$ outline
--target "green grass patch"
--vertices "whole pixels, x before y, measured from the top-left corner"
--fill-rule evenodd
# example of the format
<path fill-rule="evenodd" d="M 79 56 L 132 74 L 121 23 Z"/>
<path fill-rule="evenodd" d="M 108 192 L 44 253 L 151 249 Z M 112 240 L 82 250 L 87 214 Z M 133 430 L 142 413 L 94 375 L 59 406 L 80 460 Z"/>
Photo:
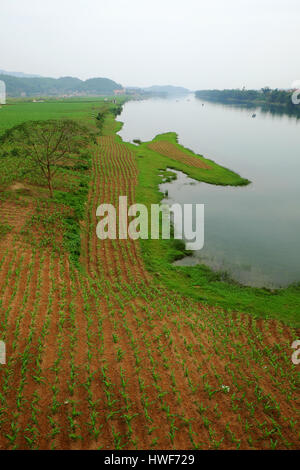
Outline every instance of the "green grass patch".
<path fill-rule="evenodd" d="M 150 142 L 141 143 L 138 148 L 139 149 L 139 153 L 153 159 L 159 159 L 161 163 L 161 168 L 166 169 L 167 167 L 182 171 L 192 178 L 196 180 L 212 184 L 226 186 L 226 185 L 235 186 L 242 186 L 247 185 L 251 182 L 248 179 L 240 177 L 237 173 L 222 166 L 209 159 L 205 158 L 201 155 L 196 154 L 191 150 L 182 146 L 178 142 L 178 137 L 176 133 L 172 132 L 160 134 L 153 139 L 151 143 L 159 141 L 166 141 L 171 143 L 187 155 L 198 158 L 209 165 L 211 169 L 210 170 L 193 167 L 173 159 L 159 154 L 148 147 Z"/>
<path fill-rule="evenodd" d="M 58 203 L 71 208 L 71 213 L 63 218 L 64 229 L 64 247 L 70 254 L 71 260 L 76 264 L 78 264 L 81 250 L 80 221 L 83 220 L 85 212 L 85 205 L 87 198 L 88 191 L 89 175 L 82 175 L 79 184 L 78 189 L 71 192 L 54 191 L 54 200 Z"/>
<path fill-rule="evenodd" d="M 70 119 L 77 120 L 87 126 L 96 127 L 95 119 L 99 112 L 103 111 L 103 107 L 108 108 L 114 112 L 120 109 L 120 105 L 129 99 L 125 96 L 114 98 L 110 97 L 74 99 L 45 99 L 45 102 L 39 103 L 33 103 L 32 100 L 9 100 L 7 105 L 0 107 L 0 135 L 6 130 L 12 127 L 27 121 L 58 119 Z M 114 99 L 116 103 L 111 102 Z"/>

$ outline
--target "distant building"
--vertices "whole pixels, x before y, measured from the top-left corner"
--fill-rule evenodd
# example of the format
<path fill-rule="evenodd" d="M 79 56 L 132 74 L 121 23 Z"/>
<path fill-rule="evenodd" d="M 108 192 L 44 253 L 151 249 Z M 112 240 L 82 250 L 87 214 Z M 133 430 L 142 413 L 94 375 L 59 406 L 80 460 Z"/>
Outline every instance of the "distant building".
<path fill-rule="evenodd" d="M 125 89 L 116 89 L 118 90 L 114 90 L 114 94 L 117 95 L 121 95 L 125 94 Z"/>
<path fill-rule="evenodd" d="M 131 88 L 126 88 L 125 93 L 126 91 L 126 94 L 135 96 L 139 96 L 141 94 L 142 90 L 139 88 L 129 87 Z"/>

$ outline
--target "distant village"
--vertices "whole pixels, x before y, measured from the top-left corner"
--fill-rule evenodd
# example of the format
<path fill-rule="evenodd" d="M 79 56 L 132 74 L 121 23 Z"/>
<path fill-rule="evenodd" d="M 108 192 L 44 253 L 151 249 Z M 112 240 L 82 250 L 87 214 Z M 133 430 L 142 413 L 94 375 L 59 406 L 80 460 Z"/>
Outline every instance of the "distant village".
<path fill-rule="evenodd" d="M 113 96 L 130 95 L 137 98 L 138 98 L 142 96 L 147 94 L 148 93 L 139 88 L 124 88 L 120 89 L 117 89 L 113 90 Z M 67 93 L 59 95 L 56 96 L 57 99 L 62 98 L 68 98 L 92 96 L 106 96 L 109 94 L 95 94 L 78 91 L 74 91 L 74 92 Z M 45 101 L 44 99 L 38 99 L 36 98 L 31 101 L 34 103 L 41 103 Z M 24 98 L 27 96 L 25 92 L 20 95 Z M 108 101 L 108 98 L 105 98 L 104 101 Z M 112 102 L 116 102 L 116 100 L 112 100 Z"/>

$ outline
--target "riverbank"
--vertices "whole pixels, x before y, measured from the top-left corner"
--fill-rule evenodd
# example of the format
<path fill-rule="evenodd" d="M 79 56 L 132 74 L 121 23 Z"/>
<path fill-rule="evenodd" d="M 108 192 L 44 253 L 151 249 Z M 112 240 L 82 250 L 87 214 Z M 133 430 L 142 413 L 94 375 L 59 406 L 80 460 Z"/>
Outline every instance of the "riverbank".
<path fill-rule="evenodd" d="M 282 321 L 291 326 L 299 326 L 300 292 L 300 284 L 291 286 L 287 288 L 274 290 L 262 288 L 245 287 L 230 279 L 226 273 L 215 272 L 203 264 L 190 267 L 174 266 L 173 262 L 186 255 L 185 245 L 180 241 L 176 240 L 141 240 L 142 254 L 148 270 L 154 275 L 158 283 L 208 305 L 220 306 L 228 311 L 237 311 L 251 313 L 254 317 L 275 318 Z M 152 204 L 161 202 L 164 196 L 158 188 L 161 183 L 173 177 L 167 168 L 172 168 L 182 171 L 196 180 L 219 185 L 244 185 L 250 182 L 235 173 L 220 166 L 210 160 L 204 159 L 178 144 L 177 134 L 173 133 L 167 133 L 156 136 L 151 142 L 143 142 L 137 146 L 126 142 L 129 149 L 135 153 L 139 172 L 136 200 L 148 206 Z M 170 143 L 187 155 L 200 159 L 211 166 L 210 170 L 192 167 L 184 163 L 161 154 L 154 150 L 153 143 L 162 142 Z"/>
<path fill-rule="evenodd" d="M 266 91 L 250 90 L 201 90 L 195 92 L 195 97 L 200 100 L 205 100 L 216 103 L 244 106 L 251 108 L 261 108 L 263 111 L 272 113 L 283 114 L 300 118 L 300 109 L 299 105 L 295 105 L 292 100 L 292 92 L 281 90 L 264 90 Z"/>

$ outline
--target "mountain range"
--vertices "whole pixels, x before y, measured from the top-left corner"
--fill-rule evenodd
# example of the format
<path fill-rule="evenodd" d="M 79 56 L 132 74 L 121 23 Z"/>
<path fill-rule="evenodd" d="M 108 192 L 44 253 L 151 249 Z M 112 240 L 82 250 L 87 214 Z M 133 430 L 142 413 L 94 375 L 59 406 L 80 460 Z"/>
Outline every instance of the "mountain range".
<path fill-rule="evenodd" d="M 40 75 L 27 74 L 22 72 L 12 72 L 6 71 L 2 69 L 0 69 L 0 75 L 7 75 L 11 76 L 24 78 L 27 77 L 27 78 L 40 77 Z"/>
<path fill-rule="evenodd" d="M 105 78 L 92 78 L 84 81 L 73 77 L 62 77 L 57 79 L 53 78 L 39 77 L 17 76 L 2 74 L 0 70 L 0 79 L 5 82 L 7 96 L 16 97 L 25 96 L 29 97 L 34 96 L 64 96 L 105 95 L 113 94 L 115 90 L 123 89 L 122 85 L 119 84 L 112 80 Z"/>
<path fill-rule="evenodd" d="M 113 94 L 115 90 L 124 90 L 121 84 L 107 78 L 92 78 L 84 81 L 74 77 L 62 77 L 58 79 L 27 74 L 22 72 L 10 72 L 0 69 L 0 79 L 5 82 L 6 88 L 7 96 L 16 97 L 24 96 L 28 97 L 41 96 L 73 96 L 96 95 L 109 95 Z M 174 96 L 187 94 L 191 91 L 183 87 L 168 85 L 157 85 L 148 87 L 128 87 L 127 92 L 134 91 L 143 95 Z"/>

